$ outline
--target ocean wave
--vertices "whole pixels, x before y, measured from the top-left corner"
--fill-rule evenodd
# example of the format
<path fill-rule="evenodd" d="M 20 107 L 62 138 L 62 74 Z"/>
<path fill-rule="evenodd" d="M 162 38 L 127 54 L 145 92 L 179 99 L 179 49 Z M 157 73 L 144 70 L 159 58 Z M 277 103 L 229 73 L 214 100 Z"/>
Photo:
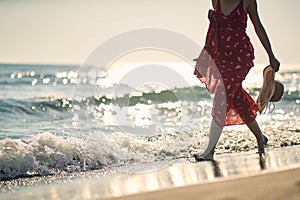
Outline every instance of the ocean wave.
<path fill-rule="evenodd" d="M 104 167 L 125 165 L 131 163 L 151 162 L 158 159 L 162 159 L 178 157 L 183 155 L 187 156 L 187 150 L 193 135 L 185 133 L 178 133 L 152 136 L 150 137 L 139 137 L 119 132 L 110 135 L 98 134 L 93 134 L 84 138 L 64 138 L 48 132 L 44 132 L 34 136 L 27 142 L 16 139 L 7 139 L 0 140 L 0 180 L 5 180 L 23 177 L 54 174 L 62 171 L 71 172 L 100 169 Z"/>
<path fill-rule="evenodd" d="M 196 101 L 211 97 L 205 92 L 204 88 L 198 87 L 194 87 L 192 88 L 183 88 L 167 90 L 162 91 L 158 92 L 153 91 L 148 93 L 123 94 L 113 95 L 96 95 L 85 98 L 79 100 L 70 98 L 56 98 L 52 96 L 37 97 L 30 99 L 0 99 L 0 113 L 10 114 L 23 116 L 24 115 L 39 115 L 42 113 L 52 113 L 53 111 L 60 112 L 69 112 L 73 110 L 74 105 L 81 108 L 86 107 L 94 106 L 96 107 L 102 104 L 107 105 L 111 104 L 122 107 L 123 106 L 134 106 L 138 104 L 160 104 L 168 102 L 187 101 Z"/>
<path fill-rule="evenodd" d="M 69 137 L 59 136 L 50 132 L 43 132 L 32 136 L 24 142 L 24 140 L 7 138 L 0 140 L 0 181 L 24 177 L 54 175 L 63 172 L 70 173 L 101 169 L 116 169 L 116 167 L 145 163 L 151 163 L 162 160 L 171 160 L 179 158 L 189 158 L 195 153 L 201 153 L 206 147 L 208 142 L 207 133 L 195 130 L 190 132 L 182 131 L 175 131 L 171 133 L 150 134 L 150 135 L 139 136 L 122 132 L 115 132 L 108 134 L 98 131 L 79 137 Z M 225 130 L 217 146 L 216 151 L 217 154 L 247 151 L 252 151 L 254 155 L 257 148 L 256 145 L 255 137 L 243 130 L 237 131 Z M 276 148 L 300 144 L 299 127 L 294 125 L 291 127 L 284 124 L 275 130 L 273 125 L 263 130 L 269 138 L 268 149 Z"/>
<path fill-rule="evenodd" d="M 160 91 L 126 93 L 113 95 L 112 94 L 94 95 L 89 97 L 79 98 L 57 98 L 54 96 L 45 96 L 28 99 L 0 99 L 0 109 L 1 119 L 6 120 L 13 120 L 17 118 L 32 117 L 38 117 L 38 119 L 48 119 L 47 115 L 51 116 L 54 115 L 59 118 L 60 115 L 70 114 L 70 113 L 79 111 L 82 112 L 86 112 L 86 114 L 93 113 L 105 112 L 105 110 L 101 110 L 101 106 L 116 106 L 121 108 L 124 107 L 131 107 L 143 104 L 144 105 L 161 105 L 166 103 L 189 102 L 196 102 L 194 103 L 211 101 L 211 97 L 204 87 L 195 86 L 188 88 L 177 88 Z M 286 90 L 283 97 L 284 101 L 299 103 L 300 91 L 292 91 Z M 252 90 L 251 95 L 257 96 L 259 92 L 258 87 L 256 90 Z"/>
<path fill-rule="evenodd" d="M 25 100 L 9 99 L 4 99 L 0 100 L 0 113 L 7 115 L 11 114 L 17 117 L 18 115 L 23 117 L 25 115 L 29 115 L 27 116 L 34 115 L 39 115 L 42 113 L 50 112 L 54 110 L 60 112 L 69 110 L 68 106 L 66 106 L 68 100 L 63 98 L 63 99 L 52 100 L 32 99 Z"/>

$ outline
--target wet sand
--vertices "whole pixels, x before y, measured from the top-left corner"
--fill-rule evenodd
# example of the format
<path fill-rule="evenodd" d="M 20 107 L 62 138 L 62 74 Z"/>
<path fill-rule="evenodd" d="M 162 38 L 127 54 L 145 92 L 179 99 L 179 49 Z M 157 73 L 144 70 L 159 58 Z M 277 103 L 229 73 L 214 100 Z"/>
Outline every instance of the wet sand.
<path fill-rule="evenodd" d="M 193 185 L 191 186 L 186 186 L 178 188 L 174 188 L 139 194 L 116 198 L 108 198 L 115 200 L 163 200 L 168 199 L 177 200 L 186 199 L 191 200 L 208 199 L 244 200 L 254 199 L 256 200 L 277 199 L 294 200 L 298 200 L 300 196 L 300 165 L 289 168 L 273 172 L 269 172 L 251 176 L 244 176 L 217 180 L 210 183 Z"/>
<path fill-rule="evenodd" d="M 186 159 L 168 160 L 159 162 L 119 167 L 106 174 L 101 171 L 94 171 L 79 175 L 66 175 L 63 177 L 51 177 L 51 181 L 46 182 L 50 177 L 41 177 L 44 181 L 29 184 L 34 179 L 19 179 L 18 186 L 12 185 L 17 180 L 1 183 L 1 189 L 8 187 L 5 191 L 0 193 L 0 199 L 117 199 L 124 200 L 129 199 L 133 200 L 138 199 L 150 200 L 167 199 L 264 199 L 297 199 L 300 195 L 300 146 L 294 146 L 283 148 L 269 150 L 266 156 L 260 156 L 254 152 L 232 153 L 228 154 L 216 155 L 216 162 L 209 162 L 195 163 L 191 162 Z"/>

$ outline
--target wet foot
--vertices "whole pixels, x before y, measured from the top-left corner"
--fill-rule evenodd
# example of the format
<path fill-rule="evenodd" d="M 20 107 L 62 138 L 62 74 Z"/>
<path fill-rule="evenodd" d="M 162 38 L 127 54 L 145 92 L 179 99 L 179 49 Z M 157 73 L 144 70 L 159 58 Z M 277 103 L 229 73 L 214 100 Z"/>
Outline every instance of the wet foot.
<path fill-rule="evenodd" d="M 213 155 L 202 156 L 201 154 L 194 154 L 193 156 L 197 162 L 210 161 L 214 161 L 213 156 Z"/>
<path fill-rule="evenodd" d="M 268 141 L 268 139 L 264 134 L 263 137 L 263 141 L 264 145 L 267 145 Z"/>

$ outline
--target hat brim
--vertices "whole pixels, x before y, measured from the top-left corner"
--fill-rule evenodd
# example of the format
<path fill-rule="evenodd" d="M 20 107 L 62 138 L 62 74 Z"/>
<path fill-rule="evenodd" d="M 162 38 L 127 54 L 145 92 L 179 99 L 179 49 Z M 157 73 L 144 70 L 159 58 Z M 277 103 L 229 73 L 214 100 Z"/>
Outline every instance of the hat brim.
<path fill-rule="evenodd" d="M 270 65 L 266 67 L 265 68 L 263 71 L 263 83 L 262 88 L 259 95 L 256 104 L 257 102 L 258 109 L 260 113 L 262 112 L 268 103 L 274 95 L 275 91 L 275 80 L 274 82 L 275 73 L 272 67 Z"/>
<path fill-rule="evenodd" d="M 283 97 L 284 91 L 284 85 L 278 81 L 275 80 L 275 90 L 273 95 L 271 99 L 270 98 L 270 102 L 278 102 Z"/>

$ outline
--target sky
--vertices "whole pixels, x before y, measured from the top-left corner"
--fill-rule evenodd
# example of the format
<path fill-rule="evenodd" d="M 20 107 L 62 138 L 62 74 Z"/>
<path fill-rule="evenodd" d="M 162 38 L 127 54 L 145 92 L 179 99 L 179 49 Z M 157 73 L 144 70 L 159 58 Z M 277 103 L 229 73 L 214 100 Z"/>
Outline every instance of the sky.
<path fill-rule="evenodd" d="M 119 34 L 138 29 L 147 28 L 167 29 L 186 36 L 201 46 L 203 46 L 208 25 L 207 12 L 211 7 L 211 0 L 180 0 L 176 1 L 166 0 L 61 0 L 0 0 L 0 63 L 73 64 L 80 64 L 100 45 Z M 299 65 L 300 61 L 300 37 L 299 14 L 300 0 L 257 0 L 260 17 L 272 43 L 273 51 L 282 64 L 293 65 Z M 137 52 L 129 53 L 121 59 L 132 61 L 154 60 L 159 61 L 173 61 L 174 55 L 160 51 L 141 50 Z M 268 57 L 253 30 L 252 23 L 248 20 L 248 33 L 255 48 L 256 63 L 268 63 Z"/>

